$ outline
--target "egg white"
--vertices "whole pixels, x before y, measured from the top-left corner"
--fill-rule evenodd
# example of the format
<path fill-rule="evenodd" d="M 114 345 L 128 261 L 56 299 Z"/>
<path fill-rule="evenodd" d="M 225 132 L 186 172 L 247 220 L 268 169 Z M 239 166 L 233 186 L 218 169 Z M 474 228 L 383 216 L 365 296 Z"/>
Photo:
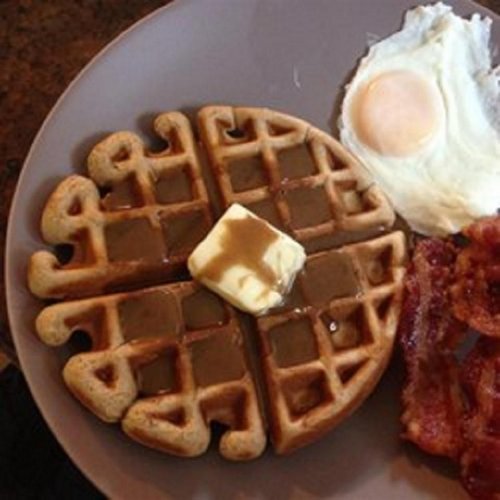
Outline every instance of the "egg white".
<path fill-rule="evenodd" d="M 492 70 L 489 45 L 491 21 L 476 14 L 468 21 L 453 14 L 451 7 L 439 3 L 434 5 L 421 6 L 407 12 L 402 30 L 370 47 L 367 55 L 361 60 L 354 77 L 346 89 L 339 125 L 341 142 L 355 154 L 388 196 L 396 209 L 408 222 L 413 229 L 427 235 L 442 235 L 454 233 L 481 216 L 494 214 L 500 206 L 500 181 L 499 88 L 498 69 Z M 377 76 L 394 71 L 409 71 L 419 76 L 436 89 L 441 98 L 440 120 L 431 139 L 411 154 L 400 156 L 383 154 L 371 148 L 361 140 L 353 122 L 353 101 L 358 92 Z"/>

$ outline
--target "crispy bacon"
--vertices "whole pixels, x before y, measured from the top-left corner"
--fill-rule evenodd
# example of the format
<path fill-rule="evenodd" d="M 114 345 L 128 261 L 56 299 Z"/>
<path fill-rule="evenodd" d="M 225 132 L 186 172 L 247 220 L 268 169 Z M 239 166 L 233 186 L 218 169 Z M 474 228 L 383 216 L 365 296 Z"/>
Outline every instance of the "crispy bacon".
<path fill-rule="evenodd" d="M 467 357 L 462 367 L 461 376 L 466 398 L 466 410 L 463 421 L 464 449 L 460 459 L 462 470 L 462 481 L 464 486 L 473 498 L 484 500 L 500 499 L 500 340 L 484 337 L 479 339 L 474 348 Z"/>
<path fill-rule="evenodd" d="M 404 412 L 402 416 L 402 422 L 405 427 L 403 437 L 413 442 L 429 453 L 458 458 L 462 445 L 462 436 L 460 430 L 460 420 L 463 408 L 460 393 L 458 364 L 453 351 L 462 338 L 465 330 L 464 324 L 454 318 L 451 312 L 448 291 L 452 278 L 453 265 L 456 257 L 456 249 L 451 243 L 436 239 L 429 239 L 418 242 L 405 282 L 406 290 L 399 328 L 399 334 L 407 369 L 407 378 L 403 393 Z"/>
<path fill-rule="evenodd" d="M 500 216 L 492 216 L 490 217 L 486 217 L 481 219 L 467 227 L 463 232 L 471 241 L 484 247 L 500 251 Z"/>
<path fill-rule="evenodd" d="M 407 381 L 403 393 L 405 436 L 427 452 L 448 456 L 460 464 L 463 484 L 472 497 L 481 500 L 500 500 L 500 216 L 480 220 L 463 231 L 469 240 L 468 246 L 460 250 L 449 241 L 433 239 L 421 241 L 417 246 L 406 279 L 406 290 L 399 330 L 400 338 L 407 367 Z M 466 324 L 486 336 L 481 336 L 461 366 L 455 356 L 455 351 L 465 333 Z"/>
<path fill-rule="evenodd" d="M 470 243 L 458 256 L 455 269 L 456 282 L 451 291 L 453 299 L 453 310 L 457 318 L 465 322 L 472 328 L 486 335 L 500 337 L 500 216 L 482 219 L 465 229 L 464 234 L 470 239 Z"/>

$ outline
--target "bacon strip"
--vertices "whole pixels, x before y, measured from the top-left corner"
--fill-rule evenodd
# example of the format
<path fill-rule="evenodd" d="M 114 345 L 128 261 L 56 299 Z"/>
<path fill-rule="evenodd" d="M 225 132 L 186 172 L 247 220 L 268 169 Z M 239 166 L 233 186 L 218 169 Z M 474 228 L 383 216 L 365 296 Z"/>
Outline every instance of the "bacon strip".
<path fill-rule="evenodd" d="M 500 500 L 500 216 L 480 220 L 463 231 L 470 241 L 460 252 L 451 242 L 433 239 L 418 243 L 406 280 L 406 292 L 399 332 L 407 368 L 407 382 L 403 392 L 405 437 L 430 453 L 448 456 L 460 464 L 463 485 L 472 497 L 481 500 Z M 460 367 L 454 352 L 465 332 L 466 324 L 485 336 L 479 339 Z"/>
<path fill-rule="evenodd" d="M 470 240 L 478 244 L 478 245 L 498 251 L 500 250 L 500 216 L 493 216 L 491 217 L 486 217 L 481 219 L 467 227 L 463 232 Z"/>
<path fill-rule="evenodd" d="M 457 318 L 466 322 L 472 328 L 486 335 L 500 337 L 500 216 L 483 218 L 467 228 L 464 233 L 470 240 L 470 245 L 461 251 L 457 259 L 455 271 L 456 277 L 456 283 L 452 288 L 453 310 Z"/>
<path fill-rule="evenodd" d="M 466 489 L 473 498 L 484 500 L 500 499 L 500 340 L 484 337 L 479 339 L 474 348 L 467 357 L 461 371 L 461 377 L 467 400 L 467 409 L 463 421 L 464 450 L 460 460 L 462 468 L 462 481 Z"/>
<path fill-rule="evenodd" d="M 456 256 L 456 249 L 451 243 L 436 239 L 422 240 L 417 244 L 412 262 L 408 270 L 406 281 L 406 294 L 399 327 L 399 334 L 407 369 L 407 380 L 402 395 L 404 410 L 401 421 L 405 427 L 403 437 L 413 442 L 427 452 L 456 459 L 462 447 L 462 436 L 460 430 L 460 421 L 463 408 L 460 394 L 458 365 L 453 351 L 462 338 L 465 330 L 465 325 L 453 317 L 449 301 L 448 289 L 451 283 L 453 266 Z"/>

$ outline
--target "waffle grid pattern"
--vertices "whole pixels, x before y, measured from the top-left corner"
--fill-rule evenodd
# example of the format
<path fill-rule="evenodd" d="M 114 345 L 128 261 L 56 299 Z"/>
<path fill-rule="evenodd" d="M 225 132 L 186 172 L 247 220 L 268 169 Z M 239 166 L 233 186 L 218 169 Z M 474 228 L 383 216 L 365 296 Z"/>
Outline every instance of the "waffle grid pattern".
<path fill-rule="evenodd" d="M 180 270 L 192 249 L 181 247 L 182 252 L 160 251 L 161 259 L 110 259 L 107 227 L 144 218 L 159 233 L 172 227 L 173 218 L 199 212 L 203 216 L 184 231 L 190 236 L 201 224 L 211 228 L 214 200 L 205 185 L 190 122 L 181 113 L 164 113 L 155 122 L 156 133 L 169 144 L 161 153 L 148 152 L 139 137 L 128 132 L 116 132 L 93 148 L 88 161 L 89 178 L 74 175 L 63 181 L 51 196 L 42 216 L 42 233 L 48 244 L 73 244 L 76 250 L 72 260 L 63 266 L 51 252 L 35 252 L 29 267 L 29 283 L 33 292 L 41 297 L 77 299 L 48 306 L 37 317 L 37 333 L 44 342 L 53 346 L 65 344 L 76 330 L 86 331 L 92 339 L 92 350 L 71 356 L 63 371 L 64 381 L 79 400 L 106 422 L 121 422 L 124 432 L 145 445 L 183 456 L 197 456 L 206 450 L 211 440 L 211 421 L 226 426 L 219 443 L 220 454 L 231 460 L 248 460 L 263 452 L 269 430 L 276 451 L 284 454 L 313 441 L 336 425 L 365 399 L 380 378 L 391 352 L 400 309 L 405 255 L 404 234 L 390 230 L 386 236 L 362 236 L 365 229 L 391 228 L 395 214 L 376 186 L 363 186 L 357 163 L 335 140 L 301 120 L 265 109 L 210 106 L 199 111 L 198 120 L 201 141 L 208 155 L 209 166 L 225 207 L 237 201 L 251 209 L 258 203 L 268 203 L 277 214 L 277 225 L 301 242 L 345 232 L 361 233 L 355 244 L 331 243 L 323 253 L 310 253 L 308 262 L 329 251 L 348 255 L 359 283 L 359 292 L 318 304 L 306 301 L 306 274 L 298 277 L 301 306 L 289 305 L 256 320 L 243 336 L 238 314 L 226 303 L 227 323 L 189 328 L 182 311 L 177 337 L 159 332 L 130 339 L 120 321 L 120 303 L 159 290 L 174 296 L 179 310 L 185 298 L 202 287 L 185 279 Z M 206 339 L 217 339 L 219 356 L 231 348 L 244 363 L 229 379 L 201 381 L 196 359 L 208 359 L 210 348 L 201 347 Z M 175 382 L 169 388 L 147 395 L 142 391 L 143 373 L 166 353 L 172 361 Z M 298 324 L 299 349 L 289 361 L 280 360 L 272 330 L 284 324 Z M 309 201 L 319 196 L 326 200 L 325 220 L 303 219 L 293 198 L 301 190 Z M 303 147 L 313 170 L 303 169 L 285 177 L 284 157 L 289 151 Z M 262 178 L 237 180 L 239 163 L 261 157 L 258 167 L 264 171 Z M 187 173 L 191 199 L 173 198 L 168 190 L 177 183 L 170 174 Z M 147 240 L 148 234 L 135 229 L 124 250 L 130 252 L 135 240 Z M 253 339 L 259 344 L 258 368 L 248 363 Z M 208 374 L 214 365 L 227 363 L 219 358 L 202 368 Z M 166 177 L 167 196 L 159 194 L 159 186 Z M 88 232 L 89 246 L 78 240 L 82 232 Z M 155 329 L 146 317 L 142 330 Z M 267 405 L 256 396 L 264 393 Z M 111 291 L 119 294 L 96 296 Z M 250 176 L 256 172 L 251 162 Z"/>
<path fill-rule="evenodd" d="M 342 230 L 361 230 L 374 225 L 375 220 L 381 225 L 392 220 L 394 215 L 386 200 L 374 186 L 362 191 L 358 186 L 360 172 L 356 162 L 335 140 L 301 120 L 270 111 L 249 108 L 207 107 L 200 112 L 199 119 L 201 134 L 206 144 L 225 207 L 229 207 L 233 202 L 247 206 L 264 201 L 272 201 L 279 218 L 279 224 L 300 241 Z M 293 209 L 288 199 L 300 189 L 312 190 L 319 189 L 318 196 L 326 195 L 329 211 L 328 220 L 314 224 L 308 224 L 301 227 L 294 227 Z M 230 163 L 253 157 L 261 158 L 267 185 L 236 192 L 231 180 Z M 303 145 L 307 147 L 315 166 L 316 173 L 293 179 L 282 178 L 280 160 L 281 153 Z M 232 137 L 233 131 L 238 131 L 238 137 Z"/>
<path fill-rule="evenodd" d="M 174 112 L 160 115 L 155 122 L 155 132 L 168 143 L 167 149 L 159 153 L 148 153 L 142 140 L 131 132 L 117 132 L 98 144 L 91 152 L 88 161 L 89 178 L 78 176 L 72 176 L 64 180 L 50 197 L 42 217 L 42 233 L 45 240 L 54 245 L 69 244 L 74 246 L 74 255 L 68 264 L 61 265 L 52 253 L 45 251 L 36 252 L 31 259 L 29 275 L 30 288 L 37 295 L 43 297 L 65 297 L 90 295 L 111 288 L 115 282 L 122 286 L 134 282 L 134 276 L 143 277 L 144 273 L 157 274 L 167 278 L 185 263 L 190 252 L 198 242 L 193 242 L 189 247 L 170 251 L 167 233 L 175 218 L 197 213 L 200 221 L 208 230 L 213 222 L 208 197 L 202 177 L 189 122 L 184 115 Z M 140 255 L 126 254 L 132 240 L 122 238 L 124 254 L 113 259 L 107 247 L 107 229 L 114 224 L 141 220 L 148 223 L 135 229 L 141 233 L 135 237 L 154 240 L 153 253 L 149 262 L 145 262 Z M 156 199 L 155 183 L 161 176 L 183 168 L 192 187 L 192 200 L 161 204 Z M 115 185 L 130 179 L 139 201 L 137 206 L 106 210 L 97 187 L 104 188 Z M 118 227 L 118 237 L 125 238 L 126 231 Z M 145 282 L 155 283 L 158 277 L 148 277 Z M 168 248 L 162 249 L 164 243 Z"/>
<path fill-rule="evenodd" d="M 405 254 L 403 234 L 397 232 L 365 243 L 346 246 L 341 250 L 349 255 L 360 279 L 361 290 L 357 297 L 335 299 L 324 306 L 316 307 L 310 305 L 302 309 L 292 309 L 257 320 L 263 364 L 269 396 L 275 402 L 270 406 L 274 414 L 274 444 L 278 452 L 286 453 L 318 437 L 355 409 L 360 402 L 358 392 L 371 383 L 384 368 L 391 350 L 392 338 L 391 333 L 397 325 L 397 307 L 386 307 L 389 301 L 394 301 L 394 306 L 401 301 L 400 282 L 404 273 Z M 275 326 L 289 322 L 300 321 L 303 317 L 307 319 L 317 352 L 315 359 L 292 366 L 281 367 L 277 361 L 270 334 Z M 348 346 L 335 346 L 336 331 L 332 331 L 322 318 L 327 315 L 335 329 L 355 311 L 361 315 L 361 323 L 356 325 L 358 336 L 350 341 Z M 374 264 L 378 256 L 386 254 L 387 259 L 376 272 L 378 280 L 372 281 L 367 263 Z"/>
<path fill-rule="evenodd" d="M 254 384 L 245 357 L 242 335 L 234 310 L 229 305 L 224 305 L 225 319 L 216 325 L 207 323 L 204 328 L 194 329 L 187 324 L 186 312 L 180 313 L 178 334 L 127 340 L 119 316 L 119 305 L 131 300 L 140 300 L 147 294 L 161 292 L 174 299 L 178 310 L 183 312 L 183 300 L 195 294 L 202 287 L 194 282 L 184 282 L 135 292 L 62 303 L 46 308 L 37 318 L 37 330 L 41 340 L 50 345 L 65 344 L 76 330 L 84 329 L 92 336 L 92 351 L 73 355 L 64 367 L 63 376 L 66 383 L 79 400 L 104 420 L 110 422 L 122 421 L 123 429 L 134 438 L 156 448 L 184 456 L 195 456 L 204 452 L 210 443 L 210 421 L 214 418 L 230 427 L 219 443 L 221 452 L 227 459 L 238 460 L 253 458 L 262 452 L 266 441 Z M 193 348 L 206 340 L 218 342 L 216 349 L 222 349 L 229 344 L 240 352 L 242 373 L 234 379 L 211 381 L 206 384 L 197 382 Z M 146 365 L 167 352 L 175 367 L 175 382 L 171 390 L 149 397 L 140 397 L 137 375 L 142 365 Z M 199 356 L 210 356 L 210 352 L 201 347 Z"/>

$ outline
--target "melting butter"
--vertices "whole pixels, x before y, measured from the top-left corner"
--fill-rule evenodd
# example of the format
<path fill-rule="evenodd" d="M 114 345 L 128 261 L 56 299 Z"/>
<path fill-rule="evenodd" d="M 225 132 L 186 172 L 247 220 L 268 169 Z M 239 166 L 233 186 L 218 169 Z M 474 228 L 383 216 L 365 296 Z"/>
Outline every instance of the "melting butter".
<path fill-rule="evenodd" d="M 226 212 L 206 237 L 192 253 L 188 260 L 188 267 L 193 277 L 237 307 L 252 314 L 259 315 L 282 302 L 286 293 L 291 287 L 298 271 L 303 267 L 306 256 L 303 247 L 294 240 L 240 205 L 234 204 Z"/>
<path fill-rule="evenodd" d="M 220 244 L 221 251 L 213 257 L 201 271 L 206 278 L 213 281 L 220 281 L 228 268 L 239 265 L 245 267 L 270 288 L 274 288 L 279 281 L 275 269 L 263 259 L 270 246 L 279 238 L 279 234 L 262 220 L 248 215 L 241 219 L 229 219 L 223 221 L 223 232 Z"/>

